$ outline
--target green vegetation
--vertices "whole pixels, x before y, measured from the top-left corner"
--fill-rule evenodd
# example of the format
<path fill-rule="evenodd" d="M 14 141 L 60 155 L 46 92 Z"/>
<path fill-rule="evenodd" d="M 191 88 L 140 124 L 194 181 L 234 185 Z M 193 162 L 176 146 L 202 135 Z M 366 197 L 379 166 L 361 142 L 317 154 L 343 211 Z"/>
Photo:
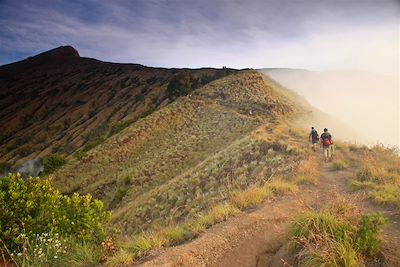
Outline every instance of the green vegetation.
<path fill-rule="evenodd" d="M 348 168 L 348 165 L 345 161 L 341 160 L 337 160 L 333 162 L 332 166 L 332 170 L 336 171 L 343 170 Z"/>
<path fill-rule="evenodd" d="M 250 186 L 247 190 L 233 194 L 232 200 L 232 204 L 242 210 L 259 205 L 263 200 L 269 196 L 272 196 L 272 193 L 268 188 L 264 187 Z"/>
<path fill-rule="evenodd" d="M 183 96 L 189 94 L 192 90 L 192 83 L 190 75 L 188 71 L 183 71 L 185 72 L 181 72 L 173 78 L 171 80 L 168 85 L 167 90 L 166 92 L 169 97 L 178 98 L 176 97 Z"/>
<path fill-rule="evenodd" d="M 356 156 L 359 162 L 358 173 L 357 171 L 356 179 L 351 181 L 352 188 L 356 190 L 366 190 L 369 194 L 371 200 L 375 203 L 383 205 L 388 205 L 400 207 L 400 167 L 400 158 L 397 150 L 380 146 L 376 146 L 370 149 L 364 149 L 360 152 L 356 153 Z"/>
<path fill-rule="evenodd" d="M 63 157 L 62 156 L 53 154 L 54 155 L 47 156 L 43 161 L 43 172 L 45 175 L 54 173 L 54 172 L 66 163 L 66 159 Z"/>
<path fill-rule="evenodd" d="M 4 257 L 10 257 L 20 266 L 44 266 L 41 261 L 45 261 L 45 265 L 58 266 L 59 259 L 67 256 L 66 246 L 70 248 L 74 244 L 84 243 L 86 244 L 95 243 L 99 244 L 104 238 L 106 234 L 106 224 L 110 217 L 109 213 L 104 211 L 102 202 L 94 199 L 89 195 L 81 196 L 77 194 L 70 196 L 63 195 L 52 187 L 50 179 L 29 178 L 25 183 L 19 174 L 9 174 L 0 179 L 0 251 Z"/>
<path fill-rule="evenodd" d="M 131 125 L 134 121 L 132 120 L 128 120 L 124 121 L 119 121 L 112 123 L 111 128 L 109 134 L 109 136 L 116 134 L 120 132 L 127 127 Z"/>
<path fill-rule="evenodd" d="M 336 207 L 316 213 L 317 212 L 309 212 L 297 218 L 291 227 L 290 234 L 298 249 L 299 266 L 363 266 L 363 259 L 366 256 L 372 256 L 379 252 L 380 241 L 379 236 L 387 222 L 386 218 L 379 214 L 373 214 L 361 215 L 355 212 L 354 208 L 342 202 Z"/>
<path fill-rule="evenodd" d="M 282 181 L 276 180 L 274 181 L 265 183 L 265 185 L 260 187 L 255 185 L 250 186 L 250 187 L 243 191 L 233 193 L 231 199 L 232 205 L 236 207 L 241 210 L 245 210 L 249 208 L 254 207 L 258 205 L 263 202 L 267 198 L 272 197 L 275 195 L 281 195 L 294 193 L 299 191 L 296 185 Z"/>

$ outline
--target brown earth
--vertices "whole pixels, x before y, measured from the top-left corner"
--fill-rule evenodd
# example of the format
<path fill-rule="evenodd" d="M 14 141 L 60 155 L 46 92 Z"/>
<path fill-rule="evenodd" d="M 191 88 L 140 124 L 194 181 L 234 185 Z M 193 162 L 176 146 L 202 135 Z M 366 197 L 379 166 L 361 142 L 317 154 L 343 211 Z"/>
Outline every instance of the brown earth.
<path fill-rule="evenodd" d="M 137 266 L 224 266 L 228 267 L 239 266 L 295 266 L 294 253 L 290 251 L 288 244 L 288 228 L 296 215 L 308 210 L 320 210 L 339 197 L 344 197 L 359 208 L 363 212 L 380 212 L 391 220 L 383 234 L 382 239 L 382 254 L 375 258 L 366 261 L 366 266 L 400 266 L 400 213 L 393 209 L 371 204 L 363 193 L 349 192 L 348 181 L 355 177 L 355 169 L 350 169 L 343 171 L 331 171 L 331 163 L 323 163 L 317 186 L 305 186 L 297 194 L 268 200 L 261 206 L 252 212 L 239 215 L 212 227 L 198 238 L 184 245 L 154 251 L 146 260 Z"/>
<path fill-rule="evenodd" d="M 138 64 L 121 64 L 104 62 L 93 59 L 80 57 L 78 52 L 72 47 L 66 46 L 54 49 L 16 63 L 0 66 L 0 124 L 2 128 L 0 135 L 0 163 L 15 167 L 35 158 L 42 158 L 50 154 L 56 153 L 67 156 L 79 149 L 89 142 L 95 142 L 108 136 L 113 125 L 122 122 L 133 122 L 170 103 L 174 98 L 167 94 L 168 85 L 174 78 L 183 73 L 187 74 L 184 80 L 191 86 L 190 90 L 195 89 L 213 80 L 236 71 L 228 69 L 171 69 L 146 67 Z"/>

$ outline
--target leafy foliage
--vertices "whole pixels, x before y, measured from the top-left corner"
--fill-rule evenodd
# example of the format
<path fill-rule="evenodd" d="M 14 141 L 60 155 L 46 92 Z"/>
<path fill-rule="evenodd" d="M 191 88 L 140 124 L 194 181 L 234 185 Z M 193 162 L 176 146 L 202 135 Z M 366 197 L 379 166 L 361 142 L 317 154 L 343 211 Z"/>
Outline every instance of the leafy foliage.
<path fill-rule="evenodd" d="M 46 233 L 53 234 L 58 233 L 62 236 L 68 236 L 83 241 L 92 241 L 103 238 L 105 234 L 105 224 L 109 219 L 111 215 L 103 210 L 103 202 L 92 199 L 91 195 L 83 195 L 75 194 L 71 196 L 62 195 L 59 191 L 53 188 L 49 179 L 43 180 L 36 178 L 29 177 L 25 183 L 19 174 L 9 174 L 0 179 L 0 239 L 8 249 L 15 251 L 22 248 L 24 235 L 29 238 L 39 234 Z"/>

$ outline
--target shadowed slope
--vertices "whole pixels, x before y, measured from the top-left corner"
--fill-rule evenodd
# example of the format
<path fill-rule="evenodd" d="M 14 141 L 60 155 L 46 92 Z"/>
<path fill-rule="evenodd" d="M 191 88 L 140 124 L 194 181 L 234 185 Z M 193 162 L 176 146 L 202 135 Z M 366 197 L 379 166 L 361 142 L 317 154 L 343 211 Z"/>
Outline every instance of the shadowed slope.
<path fill-rule="evenodd" d="M 199 69 L 195 70 L 151 68 L 135 64 L 121 64 L 109 63 L 87 58 L 81 58 L 76 50 L 71 47 L 60 47 L 16 63 L 0 66 L 0 122 L 2 129 L 0 136 L 0 163 L 5 162 L 15 167 L 23 164 L 29 160 L 37 158 L 42 158 L 50 154 L 56 153 L 67 156 L 79 149 L 89 150 L 93 146 L 107 138 L 112 133 L 161 107 L 166 105 L 174 100 L 174 95 L 168 94 L 167 90 L 172 80 L 184 74 L 186 82 L 183 94 L 187 93 L 211 81 L 236 71 L 228 69 L 219 70 L 215 69 Z"/>

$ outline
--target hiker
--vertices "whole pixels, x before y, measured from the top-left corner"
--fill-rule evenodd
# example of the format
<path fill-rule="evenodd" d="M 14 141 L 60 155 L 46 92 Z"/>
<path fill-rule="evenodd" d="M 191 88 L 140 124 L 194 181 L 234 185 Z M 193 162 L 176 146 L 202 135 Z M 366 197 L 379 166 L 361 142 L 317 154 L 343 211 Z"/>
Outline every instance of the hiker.
<path fill-rule="evenodd" d="M 311 126 L 311 131 L 309 135 L 309 140 L 312 144 L 312 148 L 315 152 L 316 150 L 316 145 L 319 141 L 319 137 L 318 133 L 313 126 L 312 128 Z"/>
<path fill-rule="evenodd" d="M 329 133 L 327 128 L 324 128 L 324 132 L 321 134 L 320 141 L 320 145 L 323 149 L 323 151 L 325 158 L 325 162 L 326 162 L 330 161 L 332 157 L 331 148 L 331 147 L 333 143 L 331 134 Z"/>

